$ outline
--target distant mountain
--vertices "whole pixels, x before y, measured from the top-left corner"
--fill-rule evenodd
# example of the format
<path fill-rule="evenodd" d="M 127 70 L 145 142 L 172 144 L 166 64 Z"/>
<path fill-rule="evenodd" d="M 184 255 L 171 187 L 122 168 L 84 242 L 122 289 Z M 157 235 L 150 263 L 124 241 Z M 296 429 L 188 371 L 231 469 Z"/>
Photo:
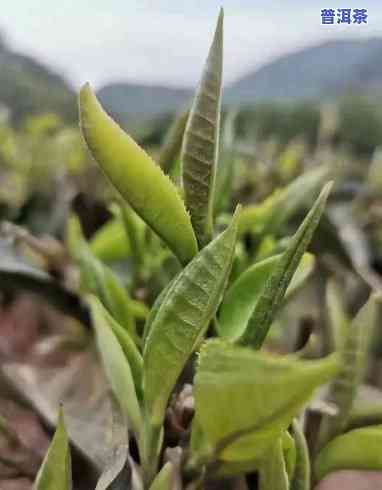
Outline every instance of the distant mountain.
<path fill-rule="evenodd" d="M 26 115 L 35 114 L 52 111 L 59 114 L 66 120 L 72 122 L 77 119 L 77 109 L 75 93 L 63 78 L 32 58 L 15 52 L 9 49 L 0 35 L 0 106 L 4 106 L 10 110 L 12 119 L 16 122 Z"/>
<path fill-rule="evenodd" d="M 350 92 L 372 94 L 378 91 L 382 91 L 382 37 L 367 40 L 331 41 L 314 47 L 306 48 L 294 53 L 282 56 L 243 77 L 224 89 L 224 101 L 225 105 L 236 104 L 250 105 L 260 101 L 284 101 L 300 99 L 318 99 L 335 97 Z M 108 84 L 97 93 L 105 107 L 121 121 L 128 121 L 133 115 L 150 117 L 181 108 L 192 96 L 191 90 L 126 83 Z"/>
<path fill-rule="evenodd" d="M 330 41 L 318 46 L 307 48 L 291 54 L 280 57 L 255 71 L 243 77 L 226 90 L 227 102 L 252 102 L 262 100 L 285 100 L 307 98 L 311 99 L 326 98 L 341 95 L 347 92 L 373 93 L 377 90 L 382 90 L 382 38 L 376 38 L 367 40 L 341 41 Z"/>
<path fill-rule="evenodd" d="M 129 83 L 117 83 L 107 85 L 97 91 L 97 96 L 102 104 L 112 113 L 117 120 L 124 121 L 128 117 L 136 116 L 149 118 L 176 111 L 187 103 L 192 95 L 192 91 L 186 89 L 165 87 L 163 86 L 135 84 Z"/>
<path fill-rule="evenodd" d="M 369 40 L 331 41 L 314 47 L 306 48 L 294 53 L 282 56 L 243 77 L 224 89 L 224 104 L 229 105 L 244 104 L 248 106 L 260 101 L 284 101 L 302 99 L 318 100 L 335 97 L 348 92 L 374 94 L 382 91 L 382 38 L 374 38 Z M 0 108 L 4 105 L 11 109 L 13 119 L 17 121 L 27 114 L 54 111 L 69 121 L 77 121 L 77 106 L 74 92 L 70 86 L 63 78 L 32 58 L 12 51 L 2 39 L 0 34 Z M 97 94 L 103 105 L 118 121 L 128 126 L 138 123 L 144 126 L 148 120 L 171 113 L 184 107 L 191 99 L 193 91 L 188 89 L 130 83 L 111 83 L 98 90 Z"/>

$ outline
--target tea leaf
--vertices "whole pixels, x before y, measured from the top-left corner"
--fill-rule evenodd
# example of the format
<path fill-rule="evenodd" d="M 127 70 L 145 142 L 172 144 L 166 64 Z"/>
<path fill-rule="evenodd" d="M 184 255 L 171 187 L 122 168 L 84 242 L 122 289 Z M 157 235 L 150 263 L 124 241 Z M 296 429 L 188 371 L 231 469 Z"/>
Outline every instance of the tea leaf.
<path fill-rule="evenodd" d="M 299 263 L 311 240 L 325 207 L 326 201 L 332 185 L 332 183 L 328 183 L 324 188 L 320 195 L 295 234 L 291 239 L 279 263 L 274 271 L 269 278 L 259 299 L 254 309 L 246 330 L 239 340 L 242 344 L 247 344 L 251 345 L 255 348 L 260 348 L 263 344 L 276 312 L 280 305 Z"/>
<path fill-rule="evenodd" d="M 89 298 L 94 325 L 96 332 L 97 343 L 108 379 L 115 396 L 119 403 L 123 414 L 127 416 L 133 430 L 137 436 L 140 434 L 142 423 L 140 409 L 131 369 L 122 349 L 114 333 L 106 323 L 104 316 L 104 310 L 99 300 L 93 296 Z"/>
<path fill-rule="evenodd" d="M 248 473 L 258 472 L 262 464 L 257 460 L 243 460 L 238 462 L 223 462 L 219 461 L 218 470 L 215 475 L 219 477 L 224 477 L 238 475 L 242 475 Z M 288 478 L 290 479 L 294 472 L 295 460 L 295 449 L 294 440 L 287 431 L 284 431 L 281 437 L 283 455 L 285 462 L 285 467 Z M 264 459 L 266 459 L 269 454 L 265 453 Z"/>
<path fill-rule="evenodd" d="M 217 163 L 216 178 L 214 197 L 214 212 L 216 216 L 221 212 L 226 211 L 229 205 L 232 194 L 235 174 L 235 156 L 233 147 L 235 136 L 235 125 L 239 110 L 232 110 L 227 113 L 222 131 L 221 151 L 219 151 L 219 158 Z"/>
<path fill-rule="evenodd" d="M 132 337 L 138 343 L 138 337 L 136 333 L 136 329 L 132 305 L 133 302 L 126 289 L 121 283 L 119 279 L 113 271 L 106 266 L 103 266 L 103 275 L 101 271 L 103 277 L 101 298 L 105 302 L 105 306 L 112 315 L 117 319 L 120 324 Z"/>
<path fill-rule="evenodd" d="M 230 226 L 195 257 L 187 267 L 176 277 L 164 298 L 152 323 L 146 342 L 144 352 L 144 388 L 146 408 L 153 425 L 160 425 L 163 419 L 167 402 L 174 385 L 186 362 L 200 341 L 216 311 L 229 275 L 232 262 L 236 239 L 238 212 L 236 212 Z"/>
<path fill-rule="evenodd" d="M 339 412 L 334 416 L 326 416 L 322 421 L 320 432 L 319 443 L 321 447 L 334 437 L 340 434 L 346 426 L 349 419 L 351 410 L 356 396 L 358 387 L 362 380 L 364 374 L 366 358 L 375 321 L 377 301 L 378 296 L 372 294 L 367 303 L 363 306 L 349 326 L 341 351 L 341 369 L 339 374 L 332 384 L 329 398 L 337 407 Z"/>
<path fill-rule="evenodd" d="M 353 409 L 349 415 L 348 422 L 346 426 L 346 431 L 359 428 L 370 425 L 382 425 L 382 404 L 380 403 L 378 404 L 372 404 Z"/>
<path fill-rule="evenodd" d="M 275 271 L 276 267 L 280 262 L 282 255 L 276 255 L 255 264 L 242 273 L 229 289 L 225 296 L 219 313 L 218 332 L 220 336 L 235 339 L 244 333 L 248 322 L 263 291 L 266 283 L 271 274 Z M 314 266 L 314 256 L 306 253 L 302 258 L 300 263 L 286 292 L 285 299 L 299 289 L 312 271 Z"/>
<path fill-rule="evenodd" d="M 120 282 L 118 278 L 110 268 L 94 257 L 82 234 L 81 226 L 78 220 L 74 216 L 69 220 L 68 231 L 68 238 L 69 248 L 73 257 L 77 260 L 81 274 L 81 287 L 87 293 L 91 293 L 97 295 L 104 306 L 132 336 L 136 341 L 135 321 L 131 311 L 131 305 L 132 301 L 127 292 Z"/>
<path fill-rule="evenodd" d="M 175 186 L 149 156 L 134 141 L 130 136 L 126 133 L 105 113 L 88 83 L 80 91 L 80 115 L 82 132 L 87 144 L 95 159 L 116 188 L 138 214 L 167 244 L 183 264 L 187 263 L 197 252 L 197 244 L 191 222 L 181 198 Z"/>
<path fill-rule="evenodd" d="M 296 464 L 294 474 L 291 480 L 291 490 L 310 490 L 310 484 L 311 474 L 309 453 L 307 444 L 304 433 L 298 421 L 294 420 L 292 424 L 292 430 L 296 448 Z"/>
<path fill-rule="evenodd" d="M 221 94 L 223 51 L 223 11 L 221 11 L 219 17 L 213 41 L 208 56 L 200 84 L 193 104 L 190 113 L 185 132 L 181 155 L 183 167 L 183 179 L 186 207 L 190 211 L 192 224 L 201 248 L 212 238 L 214 191 L 220 120 Z"/>
<path fill-rule="evenodd" d="M 350 321 L 346 314 L 339 290 L 335 282 L 332 280 L 328 282 L 326 293 L 326 300 L 328 316 L 328 326 L 327 339 L 329 350 L 334 351 L 342 349 L 343 344 L 347 336 Z"/>
<path fill-rule="evenodd" d="M 170 173 L 176 159 L 181 149 L 184 133 L 187 122 L 189 115 L 189 111 L 185 111 L 180 113 L 171 126 L 165 138 L 164 144 L 162 146 L 158 159 L 158 164 L 166 174 Z"/>
<path fill-rule="evenodd" d="M 285 188 L 276 191 L 261 204 L 248 206 L 244 208 L 240 219 L 239 228 L 239 235 L 251 231 L 257 234 L 264 234 L 277 232 L 281 225 L 297 211 L 307 203 L 311 202 L 312 196 L 328 177 L 329 172 L 327 167 L 322 166 L 300 176 Z"/>
<path fill-rule="evenodd" d="M 105 325 L 108 325 L 115 335 L 125 355 L 130 367 L 138 397 L 142 399 L 142 382 L 143 362 L 142 357 L 136 345 L 128 333 L 109 313 L 100 302 L 97 303 L 98 309 L 98 318 L 103 321 Z"/>
<path fill-rule="evenodd" d="M 152 490 L 172 490 L 173 477 L 173 473 L 174 469 L 172 462 L 167 462 L 160 471 L 157 475 L 149 489 Z"/>
<path fill-rule="evenodd" d="M 72 481 L 71 460 L 69 440 L 66 431 L 62 409 L 60 409 L 58 421 L 55 433 L 41 467 L 37 475 L 34 487 L 37 490 L 72 490 Z"/>
<path fill-rule="evenodd" d="M 338 372 L 338 363 L 336 358 L 332 356 L 320 361 L 298 361 L 286 358 L 279 358 L 257 351 L 218 340 L 205 342 L 201 350 L 194 384 L 195 408 L 194 424 L 202 431 L 203 437 L 197 439 L 192 435 L 192 449 L 195 454 L 204 453 L 209 457 L 225 461 L 240 461 L 261 459 L 287 428 L 294 417 L 308 400 L 318 386 L 327 382 Z"/>
<path fill-rule="evenodd" d="M 275 445 L 266 455 L 259 471 L 260 480 L 260 484 L 259 486 L 260 490 L 289 490 L 289 482 L 282 445 L 281 437 Z"/>
<path fill-rule="evenodd" d="M 126 234 L 121 218 L 114 218 L 105 223 L 92 237 L 90 241 L 90 248 L 93 254 L 99 259 L 105 262 L 110 262 L 122 260 L 130 256 L 131 252 L 129 239 Z"/>
<path fill-rule="evenodd" d="M 283 433 L 281 437 L 283 455 L 285 462 L 285 466 L 288 477 L 288 481 L 290 481 L 294 474 L 296 462 L 296 449 L 295 442 L 293 438 L 290 433 L 286 429 Z"/>
<path fill-rule="evenodd" d="M 356 470 L 382 470 L 382 425 L 378 425 L 365 428 L 357 429 L 350 431 L 331 440 L 319 453 L 314 464 L 314 470 L 317 481 L 320 480 L 333 471 L 349 469 Z"/>
<path fill-rule="evenodd" d="M 122 204 L 120 207 L 121 218 L 128 238 L 130 243 L 131 252 L 134 262 L 135 267 L 140 267 L 143 262 L 143 259 L 145 250 L 144 233 L 144 229 L 145 225 L 132 209 L 126 204 Z"/>
<path fill-rule="evenodd" d="M 172 286 L 177 277 L 175 276 L 160 293 L 155 300 L 151 308 L 148 316 L 145 322 L 143 336 L 143 343 L 145 344 L 153 322 L 156 317 L 159 310 L 164 300 Z"/>

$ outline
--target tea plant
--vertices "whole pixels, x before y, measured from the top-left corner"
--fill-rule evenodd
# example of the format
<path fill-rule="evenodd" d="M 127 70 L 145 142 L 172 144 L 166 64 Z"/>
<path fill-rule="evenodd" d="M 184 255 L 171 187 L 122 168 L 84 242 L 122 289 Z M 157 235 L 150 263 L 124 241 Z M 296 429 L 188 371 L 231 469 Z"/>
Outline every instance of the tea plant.
<path fill-rule="evenodd" d="M 223 16 L 221 12 L 201 81 L 184 129 L 184 116 L 172 132 L 160 159 L 160 166 L 106 114 L 88 84 L 81 89 L 79 100 L 82 133 L 90 152 L 123 200 L 115 217 L 90 245 L 83 238 L 78 221 L 73 218 L 69 226 L 68 245 L 81 270 L 82 289 L 89 303 L 99 351 L 117 406 L 116 417 L 123 419 L 117 435 L 118 449 L 100 478 L 96 489 L 165 489 L 240 488 L 259 488 L 263 490 L 305 490 L 332 470 L 340 468 L 382 469 L 380 447 L 382 418 L 356 414 L 353 409 L 357 387 L 361 382 L 377 299 L 373 294 L 352 324 L 346 320 L 333 291 L 328 293 L 331 322 L 332 353 L 321 359 L 305 359 L 308 348 L 283 356 L 262 349 L 280 308 L 294 291 L 301 286 L 314 265 L 314 258 L 306 252 L 322 216 L 332 183 L 326 184 L 293 236 L 281 242 L 275 238 L 279 227 L 327 177 L 327 169 L 313 171 L 258 205 L 237 207 L 232 217 L 227 214 L 227 204 L 214 194 L 230 187 L 226 161 L 218 165 L 223 45 Z M 165 257 L 172 253 L 178 260 L 177 272 L 167 283 L 148 312 L 142 302 L 132 299 L 112 269 L 102 261 L 104 240 L 117 256 L 130 255 L 135 263 L 133 284 L 150 281 L 154 273 L 152 257 L 157 257 L 158 273 Z M 70 452 L 63 416 L 60 415 L 56 433 L 36 481 L 38 490 L 71 488 Z M 307 429 L 313 411 L 308 405 L 317 387 L 333 380 L 328 398 L 336 412 L 322 409 L 317 437 L 305 437 L 302 422 Z M 181 145 L 181 188 L 163 170 L 170 173 Z M 254 250 L 244 251 L 242 238 L 247 232 L 256 238 L 258 245 Z M 216 203 L 223 207 L 226 214 L 217 214 Z M 125 234 L 129 244 L 118 249 Z M 137 328 L 144 318 L 144 329 Z M 355 419 L 362 426 L 354 429 Z"/>

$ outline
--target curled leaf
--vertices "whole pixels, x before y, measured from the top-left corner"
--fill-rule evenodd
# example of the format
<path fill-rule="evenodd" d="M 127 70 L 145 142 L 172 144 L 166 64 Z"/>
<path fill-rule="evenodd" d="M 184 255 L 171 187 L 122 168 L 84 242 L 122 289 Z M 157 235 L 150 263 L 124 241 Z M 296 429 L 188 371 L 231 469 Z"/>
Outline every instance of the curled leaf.
<path fill-rule="evenodd" d="M 303 256 L 311 240 L 321 218 L 332 183 L 328 183 L 324 188 L 313 206 L 307 215 L 295 234 L 291 239 L 279 263 L 272 274 L 271 274 L 253 311 L 246 330 L 239 340 L 243 344 L 251 345 L 255 348 L 260 348 L 263 344 L 276 312 L 282 302 L 284 295 Z"/>
<path fill-rule="evenodd" d="M 105 113 L 88 83 L 80 91 L 80 114 L 82 133 L 93 156 L 112 183 L 138 214 L 167 244 L 182 263 L 186 263 L 197 253 L 197 245 L 190 219 L 183 202 L 175 186 L 146 152 Z"/>
<path fill-rule="evenodd" d="M 183 167 L 183 181 L 186 207 L 190 211 L 192 224 L 201 248 L 208 243 L 212 237 L 213 219 L 213 203 L 220 120 L 221 92 L 223 53 L 223 11 L 221 11 L 219 17 L 213 41 L 208 56 L 202 77 L 189 117 L 186 127 L 181 156 Z"/>

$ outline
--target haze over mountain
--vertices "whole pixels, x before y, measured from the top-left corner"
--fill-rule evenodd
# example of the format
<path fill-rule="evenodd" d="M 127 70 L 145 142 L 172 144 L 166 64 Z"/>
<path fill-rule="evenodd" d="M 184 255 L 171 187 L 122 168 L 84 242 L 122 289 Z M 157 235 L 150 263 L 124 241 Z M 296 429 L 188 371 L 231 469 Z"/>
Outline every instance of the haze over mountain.
<path fill-rule="evenodd" d="M 342 41 L 332 41 L 313 47 L 308 48 L 279 58 L 240 79 L 226 90 L 227 101 L 247 102 L 264 99 L 283 100 L 302 98 L 316 99 L 337 96 L 350 91 L 355 92 L 372 93 L 378 90 L 382 90 L 382 65 L 380 61 L 382 57 L 382 37 L 366 40 Z"/>
<path fill-rule="evenodd" d="M 140 116 L 145 118 L 161 114 L 170 113 L 178 110 L 189 101 L 192 96 L 192 91 L 182 88 L 174 88 L 152 85 L 146 85 L 126 83 L 117 83 L 107 85 L 97 91 L 97 95 L 101 103 L 119 120 L 123 120 L 127 114 Z"/>
<path fill-rule="evenodd" d="M 74 121 L 77 113 L 75 93 L 66 81 L 60 76 L 31 57 L 22 55 L 11 50 L 0 36 L 0 104 L 11 110 L 12 119 L 16 122 L 27 115 L 51 111 L 60 114 L 66 121 Z"/>
<path fill-rule="evenodd" d="M 320 100 L 331 98 L 351 92 L 372 95 L 382 92 L 382 38 L 373 38 L 368 40 L 332 41 L 314 47 L 306 48 L 294 53 L 282 56 L 243 77 L 224 89 L 224 103 L 230 105 L 250 105 L 260 101 Z M 16 119 L 30 113 L 52 111 L 62 114 L 68 120 L 76 120 L 77 109 L 74 91 L 64 79 L 33 59 L 11 51 L 0 39 L 0 103 L 11 108 Z M 105 108 L 121 122 L 128 121 L 133 117 L 146 119 L 178 110 L 188 104 L 194 91 L 189 89 L 118 82 L 104 86 L 97 93 Z"/>
<path fill-rule="evenodd" d="M 366 40 L 342 41 L 332 41 L 280 57 L 243 77 L 233 84 L 224 88 L 224 104 L 247 105 L 261 101 L 289 101 L 299 99 L 319 100 L 331 98 L 351 92 L 373 95 L 382 90 L 382 37 Z M 153 116 L 165 111 L 172 111 L 186 104 L 192 96 L 192 91 L 126 83 L 108 84 L 97 92 L 103 104 L 122 119 L 129 114 L 143 114 L 147 116 Z"/>

